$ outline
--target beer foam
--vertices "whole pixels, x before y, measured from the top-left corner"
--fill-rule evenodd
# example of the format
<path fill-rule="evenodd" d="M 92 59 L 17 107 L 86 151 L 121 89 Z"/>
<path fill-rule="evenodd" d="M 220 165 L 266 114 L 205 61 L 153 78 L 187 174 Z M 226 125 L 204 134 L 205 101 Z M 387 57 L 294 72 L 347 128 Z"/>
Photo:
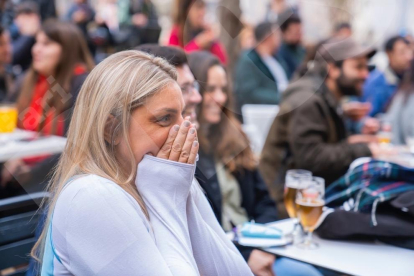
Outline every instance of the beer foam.
<path fill-rule="evenodd" d="M 314 199 L 310 200 L 302 199 L 298 199 L 300 200 L 296 200 L 296 204 L 308 207 L 315 207 L 324 206 L 325 204 L 324 200 L 316 200 Z"/>

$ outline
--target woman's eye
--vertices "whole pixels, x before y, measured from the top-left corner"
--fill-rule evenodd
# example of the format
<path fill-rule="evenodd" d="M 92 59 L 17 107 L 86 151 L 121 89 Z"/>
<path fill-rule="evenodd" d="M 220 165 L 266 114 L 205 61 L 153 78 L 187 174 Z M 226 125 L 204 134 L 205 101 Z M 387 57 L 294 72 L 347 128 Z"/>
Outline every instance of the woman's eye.
<path fill-rule="evenodd" d="M 170 121 L 171 117 L 171 115 L 167 115 L 165 116 L 164 116 L 158 119 L 158 122 L 162 123 L 166 123 Z"/>

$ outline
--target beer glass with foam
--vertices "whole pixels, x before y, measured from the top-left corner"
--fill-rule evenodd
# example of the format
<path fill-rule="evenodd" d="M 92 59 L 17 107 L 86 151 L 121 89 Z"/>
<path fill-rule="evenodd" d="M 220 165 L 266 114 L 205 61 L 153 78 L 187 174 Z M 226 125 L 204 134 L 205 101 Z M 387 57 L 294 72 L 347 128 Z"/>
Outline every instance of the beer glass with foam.
<path fill-rule="evenodd" d="M 314 242 L 312 238 L 312 234 L 322 214 L 324 205 L 325 183 L 324 179 L 317 177 L 313 177 L 311 181 L 308 186 L 298 189 L 296 197 L 296 205 L 298 218 L 304 230 L 307 234 L 305 239 L 302 243 L 298 244 L 299 247 L 309 249 L 314 249 L 319 246 Z"/>

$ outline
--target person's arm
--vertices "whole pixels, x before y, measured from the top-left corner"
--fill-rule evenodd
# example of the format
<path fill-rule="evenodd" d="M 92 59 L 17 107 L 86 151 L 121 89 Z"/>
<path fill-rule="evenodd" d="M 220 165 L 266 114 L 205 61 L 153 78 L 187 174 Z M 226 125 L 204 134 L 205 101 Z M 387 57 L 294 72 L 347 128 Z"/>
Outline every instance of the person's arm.
<path fill-rule="evenodd" d="M 211 49 L 211 53 L 217 56 L 221 62 L 225 65 L 227 64 L 227 54 L 225 49 L 223 45 L 219 42 L 216 42 L 212 44 Z"/>
<path fill-rule="evenodd" d="M 188 52 L 202 50 L 200 46 L 197 43 L 195 39 L 192 40 L 185 45 L 184 49 Z"/>
<path fill-rule="evenodd" d="M 52 222 L 52 237 L 55 250 L 63 265 L 69 270 L 72 275 L 140 275 L 144 276 L 151 275 L 174 275 L 169 268 L 163 257 L 160 253 L 145 223 L 145 219 L 142 212 L 132 198 L 127 195 L 121 188 L 107 180 L 91 175 L 77 180 L 69 185 L 59 197 L 54 212 Z"/>
<path fill-rule="evenodd" d="M 180 163 L 149 156 L 145 156 L 138 166 L 136 183 L 147 207 L 159 249 L 174 275 L 193 275 L 190 270 L 186 272 L 174 266 L 177 262 L 177 255 L 183 256 L 188 263 L 198 268 L 200 275 L 250 275 L 242 272 L 249 272 L 247 265 L 237 250 L 226 237 L 218 223 L 206 199 L 196 195 L 193 198 L 192 185 L 195 165 Z M 187 256 L 194 256 L 193 260 Z"/>
<path fill-rule="evenodd" d="M 235 74 L 235 81 L 237 97 L 239 98 L 241 103 L 258 104 L 279 104 L 280 97 L 275 84 L 274 89 L 267 87 L 265 83 L 260 83 L 261 78 L 257 78 L 257 74 L 263 74 L 252 62 L 243 57 L 242 58 L 237 66 Z M 271 81 L 270 79 L 267 81 Z"/>
<path fill-rule="evenodd" d="M 190 235 L 193 247 L 193 252 L 199 266 L 201 275 L 228 275 L 237 276 L 252 275 L 251 269 L 247 266 L 248 255 L 250 257 L 251 249 L 247 248 L 246 258 L 240 250 L 229 240 L 216 218 L 206 197 L 203 193 L 198 183 L 193 183 L 190 193 L 187 210 L 189 226 L 191 227 L 190 231 Z"/>
<path fill-rule="evenodd" d="M 293 115 L 289 127 L 289 133 L 291 133 L 289 140 L 290 147 L 292 150 L 295 164 L 300 168 L 312 171 L 315 174 L 322 174 L 330 171 L 334 172 L 339 171 L 345 171 L 354 160 L 360 157 L 371 156 L 371 152 L 367 144 L 349 144 L 346 140 L 336 143 L 327 143 L 330 129 L 326 123 L 326 119 L 322 113 L 321 108 L 316 101 L 309 101 L 296 109 Z"/>
<path fill-rule="evenodd" d="M 177 27 L 173 27 L 172 31 L 171 32 L 169 40 L 168 45 L 177 46 L 181 46 L 180 43 L 178 35 L 178 29 Z"/>

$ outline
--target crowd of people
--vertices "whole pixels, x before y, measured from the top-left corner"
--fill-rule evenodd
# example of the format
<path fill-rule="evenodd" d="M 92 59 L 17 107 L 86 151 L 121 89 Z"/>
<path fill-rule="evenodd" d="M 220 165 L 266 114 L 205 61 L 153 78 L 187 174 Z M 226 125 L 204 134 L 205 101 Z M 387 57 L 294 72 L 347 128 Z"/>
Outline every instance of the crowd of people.
<path fill-rule="evenodd" d="M 384 70 L 371 68 L 370 60 L 379 49 L 363 46 L 352 38 L 352 27 L 348 22 L 335 26 L 332 36 L 311 47 L 305 47 L 302 37 L 302 21 L 297 11 L 283 11 L 252 27 L 253 43 L 238 42 L 243 49 L 235 62 L 229 62 L 229 53 L 212 24 L 206 21 L 206 3 L 202 0 L 175 0 L 176 10 L 167 45 L 158 45 L 161 30 L 155 6 L 150 0 L 120 1 L 99 1 L 94 7 L 86 0 L 73 0 L 66 14 L 57 17 L 53 1 L 7 1 L 3 4 L 0 32 L 0 102 L 15 104 L 19 112 L 17 127 L 44 135 L 67 136 L 67 146 L 62 154 L 10 160 L 1 165 L 0 198 L 16 196 L 29 191 L 49 190 L 52 196 L 37 231 L 39 239 L 32 253 L 43 260 L 40 271 L 34 258 L 27 275 L 89 275 L 102 273 L 106 275 L 133 275 L 137 271 L 144 275 L 329 275 L 324 270 L 301 262 L 275 256 L 257 249 L 231 244 L 222 232 L 249 221 L 265 223 L 288 217 L 283 201 L 285 174 L 290 169 L 305 169 L 324 179 L 327 187 L 345 174 L 353 161 L 361 157 L 394 156 L 396 148 L 380 146 L 377 133 L 389 132 L 395 145 L 407 144 L 414 136 L 414 125 L 410 116 L 414 113 L 414 43 L 406 36 L 393 36 L 383 45 L 390 64 Z M 240 111 L 244 104 L 279 105 L 280 109 L 271 126 L 261 154 L 256 156 L 243 129 Z"/>

